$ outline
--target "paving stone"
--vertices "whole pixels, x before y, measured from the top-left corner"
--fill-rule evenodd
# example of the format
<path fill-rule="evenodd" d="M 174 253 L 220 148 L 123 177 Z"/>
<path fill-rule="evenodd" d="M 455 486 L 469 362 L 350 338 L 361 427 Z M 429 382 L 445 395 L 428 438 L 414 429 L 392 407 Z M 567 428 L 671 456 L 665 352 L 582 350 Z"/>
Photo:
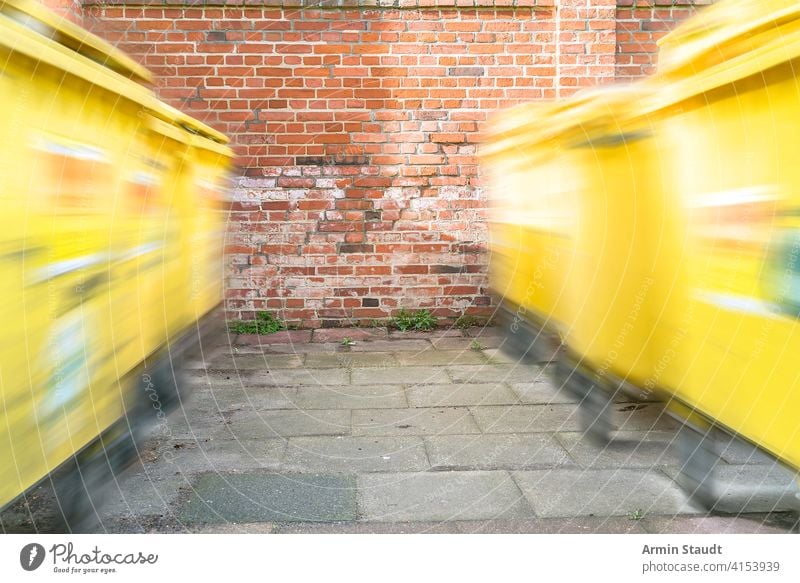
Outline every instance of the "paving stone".
<path fill-rule="evenodd" d="M 98 511 L 98 515 L 103 523 L 112 516 L 123 515 L 139 515 L 166 514 L 170 512 L 173 505 L 180 495 L 181 488 L 187 488 L 190 484 L 189 478 L 174 471 L 167 473 L 150 471 L 146 466 L 136 464 L 117 477 L 117 481 L 109 486 L 109 491 L 105 497 L 104 503 Z"/>
<path fill-rule="evenodd" d="M 340 352 L 336 353 L 324 353 L 308 354 L 306 357 L 306 365 L 310 367 L 315 367 L 322 368 L 327 367 L 340 368 L 380 368 L 395 367 L 399 364 L 397 359 L 392 353 L 386 352 Z"/>
<path fill-rule="evenodd" d="M 339 472 L 347 473 L 423 471 L 429 468 L 426 452 L 421 437 L 343 437 L 337 438 L 321 437 L 290 438 L 284 462 L 285 469 L 300 472 L 313 471 L 330 473 Z"/>
<path fill-rule="evenodd" d="M 629 534 L 647 534 L 640 522 L 626 517 L 586 517 L 560 518 L 541 518 L 522 520 L 463 521 L 456 523 L 459 527 L 459 532 L 466 534 Z"/>
<path fill-rule="evenodd" d="M 216 439 L 265 439 L 275 437 L 284 437 L 310 435 L 344 435 L 350 433 L 350 424 L 351 412 L 346 410 L 316 410 L 312 411 L 292 410 L 266 410 L 264 411 L 237 411 L 231 415 L 226 425 L 218 429 L 212 436 Z"/>
<path fill-rule="evenodd" d="M 229 440 L 215 439 L 194 441 L 188 440 L 171 441 L 161 444 L 158 450 L 158 461 L 147 465 L 150 473 L 155 471 L 178 472 L 185 474 L 197 474 L 207 472 L 222 472 L 259 469 L 277 469 L 281 464 L 286 447 L 286 439 L 273 438 L 275 439 Z"/>
<path fill-rule="evenodd" d="M 720 457 L 727 462 L 735 465 L 754 464 L 771 465 L 775 463 L 775 459 L 762 450 L 740 438 L 735 438 L 726 436 L 727 438 L 721 441 L 718 445 Z"/>
<path fill-rule="evenodd" d="M 482 366 L 468 365 L 457 367 L 447 367 L 447 371 L 455 382 L 465 382 L 469 383 L 484 382 L 532 382 L 544 377 L 543 367 L 536 365 L 486 365 Z"/>
<path fill-rule="evenodd" d="M 288 474 L 260 473 L 203 475 L 196 482 L 191 496 L 179 511 L 179 518 L 185 523 L 253 523 L 283 521 L 339 521 L 356 519 L 356 500 L 355 481 L 353 477 L 340 475 Z"/>
<path fill-rule="evenodd" d="M 775 534 L 788 532 L 795 528 L 796 518 L 790 512 L 785 515 L 772 515 L 756 514 L 740 516 L 660 516 L 646 517 L 639 522 L 642 528 L 649 533 L 656 534 Z"/>
<path fill-rule="evenodd" d="M 378 384 L 382 383 L 393 384 L 445 384 L 451 382 L 444 369 L 439 367 L 389 367 L 385 368 L 353 369 L 352 374 L 352 384 Z"/>
<path fill-rule="evenodd" d="M 240 371 L 240 375 L 245 383 L 252 385 L 315 385 L 320 386 L 349 384 L 349 371 L 345 369 L 305 368 L 301 369 L 277 369 L 269 371 Z"/>
<path fill-rule="evenodd" d="M 417 521 L 419 522 L 351 522 L 329 523 L 283 523 L 275 525 L 274 532 L 280 534 L 457 534 L 462 532 L 461 523 L 457 521 L 445 522 Z"/>
<path fill-rule="evenodd" d="M 189 528 L 188 532 L 194 534 L 271 534 L 276 532 L 276 528 L 275 523 L 269 522 L 251 522 L 242 524 L 238 523 L 222 524 L 205 524 L 195 525 Z"/>
<path fill-rule="evenodd" d="M 428 340 L 434 343 L 443 338 L 462 337 L 463 335 L 461 329 L 451 328 L 442 328 L 430 331 L 408 331 L 390 330 L 389 335 L 391 339 L 423 339 Z"/>
<path fill-rule="evenodd" d="M 456 384 L 434 385 L 417 385 L 408 389 L 408 398 L 412 407 L 429 407 L 483 405 L 510 404 L 518 403 L 518 399 L 515 393 L 502 383 L 489 383 L 485 384 Z"/>
<path fill-rule="evenodd" d="M 190 409 L 199 413 L 207 412 L 221 414 L 229 411 L 238 410 L 293 409 L 299 408 L 297 402 L 297 392 L 303 389 L 282 387 L 262 386 L 260 387 L 235 387 L 212 390 L 197 391 L 188 403 Z M 315 389 L 318 387 L 307 387 Z"/>
<path fill-rule="evenodd" d="M 470 350 L 437 350 L 429 347 L 429 349 L 418 353 L 398 353 L 398 360 L 402 366 L 457 366 L 462 365 L 485 364 L 487 360 L 480 351 Z"/>
<path fill-rule="evenodd" d="M 169 414 L 164 420 L 154 424 L 148 430 L 148 434 L 163 439 L 186 439 L 193 440 L 206 438 L 219 430 L 225 420 L 218 414 L 202 413 L 179 409 Z"/>
<path fill-rule="evenodd" d="M 378 474 L 368 474 L 357 477 L 362 515 L 366 520 L 393 522 L 404 521 L 429 521 L 434 520 L 447 521 L 471 519 L 524 518 L 534 517 L 531 509 L 507 472 L 450 472 Z"/>
<path fill-rule="evenodd" d="M 357 342 L 349 347 L 351 352 L 417 352 L 430 349 L 432 345 L 427 339 L 399 339 L 393 338 L 388 340 L 374 340 L 370 342 Z"/>
<path fill-rule="evenodd" d="M 648 470 L 620 469 L 597 470 L 554 469 L 550 470 L 519 471 L 511 473 L 538 516 L 549 517 L 602 516 L 632 516 L 636 513 L 642 516 L 685 513 L 697 513 L 701 511 L 689 503 L 687 497 L 675 483 L 662 473 Z"/>
<path fill-rule="evenodd" d="M 581 426 L 576 405 L 516 405 L 512 406 L 479 406 L 470 408 L 481 430 L 486 433 L 524 433 L 570 431 L 581 431 Z"/>
<path fill-rule="evenodd" d="M 315 329 L 312 338 L 312 342 L 317 343 L 340 343 L 343 339 L 348 338 L 357 341 L 365 342 L 371 340 L 376 340 L 388 338 L 388 333 L 386 328 L 371 328 L 367 329 L 353 328 L 331 328 L 327 329 Z"/>
<path fill-rule="evenodd" d="M 663 404 L 659 402 L 639 402 L 629 403 L 614 403 L 612 422 L 618 431 L 647 431 L 651 430 L 670 431 L 677 431 L 680 424 L 667 415 L 664 411 Z"/>
<path fill-rule="evenodd" d="M 425 440 L 430 460 L 435 469 L 457 470 L 470 469 L 530 469 L 551 468 L 564 465 L 573 465 L 563 447 L 549 434 L 507 435 L 454 435 L 430 437 Z"/>
<path fill-rule="evenodd" d="M 718 482 L 717 493 L 720 501 L 714 506 L 715 511 L 736 514 L 774 512 L 793 510 L 800 510 L 799 491 L 795 474 L 776 462 L 770 466 L 762 465 L 732 465 L 718 464 L 715 468 L 715 477 Z M 687 483 L 676 467 L 665 468 L 666 473 L 689 492 L 693 491 L 695 485 Z"/>
<path fill-rule="evenodd" d="M 474 407 L 472 411 L 482 431 L 489 433 L 524 433 L 545 431 L 574 432 L 582 430 L 578 406 L 569 404 L 547 405 L 485 406 Z M 613 420 L 616 427 L 621 431 L 630 430 L 672 430 L 677 428 L 676 423 L 662 413 L 661 405 L 645 404 L 621 404 L 614 407 Z"/>
<path fill-rule="evenodd" d="M 501 328 L 490 326 L 471 326 L 463 330 L 464 335 L 473 338 L 506 338 L 506 332 Z"/>
<path fill-rule="evenodd" d="M 520 402 L 526 404 L 553 404 L 576 403 L 580 400 L 567 390 L 557 388 L 549 378 L 542 378 L 533 382 L 519 383 L 510 383 L 511 388 L 519 397 Z"/>
<path fill-rule="evenodd" d="M 233 370 L 204 370 L 203 369 L 186 371 L 183 375 L 186 385 L 191 390 L 198 388 L 235 387 L 243 387 L 245 383 L 244 379 L 250 373 L 248 372 Z"/>
<path fill-rule="evenodd" d="M 481 351 L 484 356 L 490 364 L 523 364 L 523 361 L 505 352 L 501 349 L 495 348 L 487 348 Z M 481 344 L 483 346 L 482 341 Z"/>
<path fill-rule="evenodd" d="M 303 409 L 365 409 L 388 408 L 402 408 L 408 405 L 405 392 L 401 385 L 351 385 L 320 387 L 304 387 L 296 389 L 293 394 L 294 402 L 297 406 Z"/>
<path fill-rule="evenodd" d="M 468 409 L 451 407 L 446 408 L 386 409 L 364 410 L 356 410 L 352 412 L 353 435 L 426 435 L 449 434 L 466 434 L 479 433 L 479 429 Z"/>
<path fill-rule="evenodd" d="M 322 344 L 315 344 L 309 343 L 284 344 L 278 343 L 274 344 L 254 345 L 236 345 L 234 348 L 236 354 L 270 354 L 274 355 L 281 354 L 295 354 L 300 355 L 309 353 L 326 352 L 330 352 L 336 348 L 336 345 Z"/>
<path fill-rule="evenodd" d="M 300 354 L 282 355 L 263 353 L 257 354 L 221 354 L 213 358 L 206 359 L 205 364 L 202 368 L 213 369 L 252 370 L 269 370 L 277 368 L 299 368 L 303 366 L 303 362 L 305 355 Z"/>
<path fill-rule="evenodd" d="M 278 344 L 283 345 L 290 344 L 304 344 L 311 341 L 312 334 L 312 330 L 286 330 L 267 335 L 238 335 L 234 341 L 234 345 L 244 345 L 257 346 Z"/>
<path fill-rule="evenodd" d="M 477 339 L 465 337 L 460 335 L 456 336 L 441 337 L 436 339 L 431 339 L 431 343 L 437 350 L 470 350 L 473 345 L 473 343 Z M 478 341 L 484 349 L 497 349 L 501 347 L 505 341 L 499 338 L 479 338 Z"/>
<path fill-rule="evenodd" d="M 608 444 L 599 445 L 588 439 L 579 433 L 559 433 L 555 437 L 566 449 L 574 461 L 583 468 L 650 468 L 656 466 L 677 465 L 679 460 L 676 454 L 675 441 L 677 436 L 675 432 L 632 432 L 624 431 L 615 433 Z"/>

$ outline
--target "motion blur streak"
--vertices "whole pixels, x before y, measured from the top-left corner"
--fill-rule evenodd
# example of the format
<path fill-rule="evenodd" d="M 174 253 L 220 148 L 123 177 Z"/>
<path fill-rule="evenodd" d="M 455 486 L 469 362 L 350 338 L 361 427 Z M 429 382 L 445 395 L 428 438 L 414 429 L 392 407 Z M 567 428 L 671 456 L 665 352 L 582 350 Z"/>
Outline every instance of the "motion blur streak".
<path fill-rule="evenodd" d="M 161 408 L 179 401 L 174 370 L 199 341 L 197 321 L 207 319 L 221 299 L 223 210 L 231 155 L 223 135 L 158 101 L 144 84 L 151 79 L 148 72 L 106 43 L 27 0 L 0 0 L 0 159 L 0 283 L 0 320 L 5 325 L 0 341 L 0 508 L 58 469 L 59 503 L 70 530 L 85 528 L 90 522 L 99 486 L 135 453 L 135 438 Z"/>
<path fill-rule="evenodd" d="M 699 13 L 660 41 L 659 73 L 637 84 L 595 89 L 560 102 L 528 104 L 498 115 L 482 155 L 491 179 L 491 282 L 513 345 L 540 358 L 558 354 L 554 368 L 558 381 L 581 397 L 587 434 L 601 442 L 610 439 L 610 403 L 619 390 L 644 399 L 660 393 L 671 414 L 684 422 L 684 483 L 704 504 L 715 505 L 714 465 L 719 457 L 711 438 L 720 431 L 747 440 L 796 472 L 800 467 L 800 372 L 794 355 L 800 353 L 800 167 L 797 163 L 800 134 L 800 4 L 787 0 L 724 0 Z"/>

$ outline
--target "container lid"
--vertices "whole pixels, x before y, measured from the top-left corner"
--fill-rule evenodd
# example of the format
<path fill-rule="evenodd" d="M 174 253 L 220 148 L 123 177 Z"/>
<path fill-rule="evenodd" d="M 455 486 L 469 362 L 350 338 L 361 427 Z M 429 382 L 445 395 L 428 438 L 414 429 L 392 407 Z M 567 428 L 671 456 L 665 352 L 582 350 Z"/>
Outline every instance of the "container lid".
<path fill-rule="evenodd" d="M 153 83 L 152 75 L 148 70 L 105 41 L 49 10 L 34 0 L 0 0 L 0 12 L 9 18 L 102 65 L 126 77 L 142 83 Z"/>
<path fill-rule="evenodd" d="M 192 135 L 196 135 L 221 145 L 227 144 L 230 140 L 226 135 L 214 129 L 200 121 L 169 105 L 160 101 L 154 101 L 148 108 L 150 112 L 154 117 L 174 126 L 178 127 Z"/>
<path fill-rule="evenodd" d="M 523 104 L 498 115 L 490 131 L 486 133 L 487 144 L 482 150 L 482 156 L 486 158 L 502 155 L 513 149 L 527 149 L 557 139 L 563 142 L 579 140 L 586 141 L 593 135 L 615 129 L 621 124 L 636 117 L 643 95 L 651 92 L 650 86 L 639 83 L 633 84 L 603 86 L 582 91 L 564 100 Z"/>
<path fill-rule="evenodd" d="M 721 64 L 751 51 L 762 49 L 768 44 L 786 45 L 788 32 L 795 31 L 800 12 L 800 3 L 795 0 L 723 0 L 704 9 L 658 41 L 660 49 L 658 59 L 658 75 L 689 75 Z"/>

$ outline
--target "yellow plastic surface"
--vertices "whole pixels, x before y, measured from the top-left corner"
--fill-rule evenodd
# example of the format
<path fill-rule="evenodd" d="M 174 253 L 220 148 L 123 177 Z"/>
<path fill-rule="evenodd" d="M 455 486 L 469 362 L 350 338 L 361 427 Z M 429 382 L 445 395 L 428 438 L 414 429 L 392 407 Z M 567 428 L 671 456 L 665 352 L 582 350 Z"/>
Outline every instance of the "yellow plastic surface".
<path fill-rule="evenodd" d="M 209 204 L 210 195 L 198 189 L 199 179 L 219 185 L 220 194 L 232 155 L 217 132 L 183 114 L 154 116 L 147 113 L 177 111 L 162 105 L 148 89 L 60 43 L 0 11 L 0 60 L 4 63 L 0 86 L 0 311 L 4 331 L 0 338 L 0 502 L 0 508 L 40 480 L 121 418 L 139 395 L 135 371 L 218 303 L 222 276 L 220 226 L 224 220 L 218 204 Z M 219 244 L 220 250 L 213 268 L 206 263 Z"/>

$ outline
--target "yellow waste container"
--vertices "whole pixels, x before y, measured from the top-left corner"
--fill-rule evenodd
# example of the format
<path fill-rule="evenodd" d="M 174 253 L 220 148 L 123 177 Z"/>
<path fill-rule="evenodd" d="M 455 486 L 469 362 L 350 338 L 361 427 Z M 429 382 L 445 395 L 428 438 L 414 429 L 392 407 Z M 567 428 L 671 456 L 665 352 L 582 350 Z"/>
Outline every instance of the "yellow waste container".
<path fill-rule="evenodd" d="M 113 327 L 110 298 L 114 294 L 116 261 L 123 233 L 112 228 L 122 197 L 122 181 L 119 171 L 142 123 L 138 114 L 153 97 L 148 89 L 99 63 L 88 33 L 82 33 L 33 4 L 17 0 L 0 2 L 0 59 L 4 64 L 0 84 L 3 153 L 0 198 L 3 204 L 0 232 L 3 336 L 0 345 L 0 368 L 2 372 L 2 411 L 0 421 L 0 507 L 82 449 L 125 414 L 124 392 L 111 388 L 132 363 L 127 362 L 125 347 L 136 339 L 134 330 Z M 79 36 L 86 40 L 85 55 L 67 46 Z M 112 49 L 107 56 L 121 67 L 129 61 Z"/>
<path fill-rule="evenodd" d="M 0 314 L 4 327 L 0 345 L 0 509 L 59 467 L 56 490 L 70 530 L 92 518 L 97 485 L 129 459 L 138 428 L 162 419 L 168 403 L 177 399 L 176 365 L 200 340 L 195 322 L 218 303 L 222 277 L 220 232 L 224 221 L 217 202 L 231 156 L 223 135 L 158 101 L 144 84 L 150 74 L 101 40 L 27 0 L 0 0 L 0 111 Z M 217 245 L 220 249 L 213 267 L 207 263 Z M 218 188 L 209 194 L 207 183 Z"/>
<path fill-rule="evenodd" d="M 490 287 L 498 303 L 495 319 L 507 330 L 506 348 L 512 347 L 518 356 L 530 356 L 537 360 L 549 360 L 560 346 L 564 329 L 567 292 L 565 285 L 573 263 L 574 237 L 577 225 L 577 196 L 581 175 L 575 172 L 575 161 L 560 139 L 560 133 L 572 117 L 571 112 L 584 106 L 590 97 L 582 95 L 564 101 L 525 104 L 495 116 L 480 155 L 489 178 L 490 204 Z"/>
<path fill-rule="evenodd" d="M 794 469 L 800 468 L 800 372 L 793 357 L 800 352 L 800 262 L 800 166 L 797 162 L 800 134 L 797 129 L 800 118 L 800 4 L 787 0 L 732 0 L 712 6 L 662 39 L 657 83 L 664 87 L 647 106 L 659 119 L 657 127 L 664 145 L 662 164 L 667 168 L 676 203 L 684 217 L 685 249 L 679 266 L 685 273 L 683 306 L 672 311 L 658 332 L 668 343 L 679 337 L 684 348 L 681 358 L 671 364 L 672 376 L 665 385 L 676 396 L 675 411 L 695 424 L 713 423 L 749 440 Z"/>

